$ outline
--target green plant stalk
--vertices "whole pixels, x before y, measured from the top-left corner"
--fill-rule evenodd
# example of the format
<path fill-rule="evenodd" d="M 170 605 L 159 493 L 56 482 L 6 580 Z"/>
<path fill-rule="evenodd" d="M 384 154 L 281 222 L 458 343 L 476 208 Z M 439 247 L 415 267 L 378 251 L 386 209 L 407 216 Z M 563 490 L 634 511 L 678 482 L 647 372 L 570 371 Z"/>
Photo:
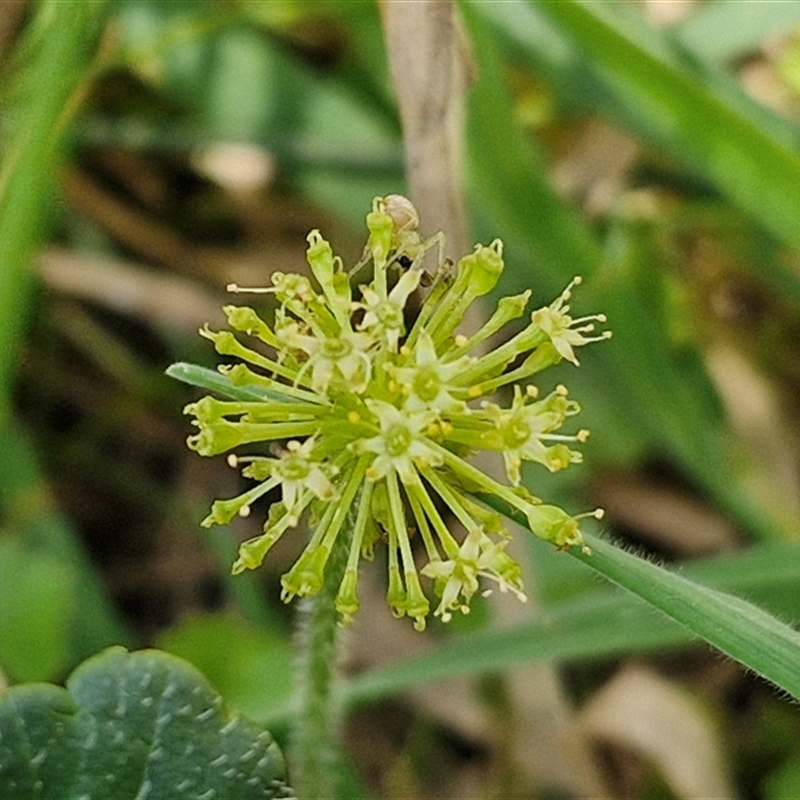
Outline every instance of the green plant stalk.
<path fill-rule="evenodd" d="M 296 679 L 296 713 L 293 717 L 289 759 L 293 786 L 300 800 L 322 797 L 333 797 L 338 749 L 336 734 L 338 702 L 333 690 L 337 667 L 339 617 L 335 603 L 339 587 L 344 576 L 358 504 L 354 503 L 336 539 L 330 555 L 322 589 L 316 595 L 304 599 L 298 612 L 298 630 L 297 634 L 298 668 Z"/>
<path fill-rule="evenodd" d="M 16 357 L 27 319 L 26 313 L 33 287 L 33 278 L 28 264 L 44 229 L 43 220 L 47 214 L 56 158 L 71 100 L 84 77 L 94 53 L 96 38 L 106 7 L 106 2 L 86 2 L 82 0 L 44 0 L 39 3 L 36 16 L 27 33 L 39 38 L 31 42 L 30 62 L 25 64 L 17 79 L 23 82 L 20 94 L 23 99 L 0 168 L 0 423 L 7 418 Z"/>

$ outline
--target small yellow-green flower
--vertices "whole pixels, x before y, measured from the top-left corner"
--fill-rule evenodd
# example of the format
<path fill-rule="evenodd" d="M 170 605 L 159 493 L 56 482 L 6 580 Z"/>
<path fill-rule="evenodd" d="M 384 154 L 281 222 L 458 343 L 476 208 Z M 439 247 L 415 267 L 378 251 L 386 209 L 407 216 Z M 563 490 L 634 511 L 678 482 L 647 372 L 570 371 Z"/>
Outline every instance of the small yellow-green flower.
<path fill-rule="evenodd" d="M 605 321 L 603 315 L 571 319 L 568 304 L 576 278 L 554 303 L 532 312 L 528 324 L 502 344 L 479 356 L 476 350 L 512 320 L 522 317 L 530 292 L 500 300 L 494 313 L 477 332 L 460 330 L 467 307 L 495 287 L 503 268 L 501 242 L 478 246 L 452 269 L 445 263 L 423 281 L 425 252 L 442 237 L 423 242 L 417 233 L 418 214 L 407 199 L 395 195 L 376 199 L 367 218 L 369 236 L 363 260 L 348 271 L 317 230 L 309 234 L 307 257 L 313 278 L 275 272 L 271 287 L 257 291 L 273 293 L 279 303 L 271 326 L 249 307 L 225 307 L 231 331 L 201 331 L 221 353 L 239 362 L 219 367 L 233 385 L 255 399 L 244 401 L 204 398 L 186 407 L 198 430 L 187 442 L 193 450 L 208 456 L 244 448 L 252 452 L 228 457 L 256 486 L 236 498 L 216 501 L 202 525 L 222 524 L 249 513 L 255 500 L 280 487 L 282 499 L 272 505 L 262 534 L 242 544 L 233 572 L 257 567 L 279 538 L 308 518 L 314 527 L 299 560 L 282 578 L 282 598 L 311 595 L 322 588 L 329 556 L 346 523 L 353 527 L 347 566 L 335 603 L 343 622 L 349 622 L 359 607 L 357 589 L 359 564 L 383 540 L 388 550 L 388 601 L 396 616 L 409 616 L 421 631 L 436 597 L 434 614 L 447 621 L 455 610 L 465 613 L 482 580 L 524 598 L 520 568 L 505 551 L 508 537 L 497 516 L 475 500 L 473 493 L 494 495 L 525 514 L 532 532 L 562 548 L 583 545 L 578 517 L 534 499 L 520 487 L 522 461 L 538 462 L 553 472 L 581 461 L 581 454 L 567 444 L 584 441 L 587 431 L 558 432 L 580 408 L 562 386 L 540 400 L 534 386 L 521 383 L 562 358 L 577 364 L 574 348 L 609 336 L 608 331 L 593 336 L 593 323 Z M 504 465 L 509 484 L 496 481 L 469 463 L 470 455 L 481 450 L 495 453 Z M 508 408 L 488 399 L 499 387 L 514 386 Z M 372 262 L 372 280 L 353 288 L 349 277 Z M 411 294 L 424 292 L 425 300 L 412 315 L 408 306 Z"/>

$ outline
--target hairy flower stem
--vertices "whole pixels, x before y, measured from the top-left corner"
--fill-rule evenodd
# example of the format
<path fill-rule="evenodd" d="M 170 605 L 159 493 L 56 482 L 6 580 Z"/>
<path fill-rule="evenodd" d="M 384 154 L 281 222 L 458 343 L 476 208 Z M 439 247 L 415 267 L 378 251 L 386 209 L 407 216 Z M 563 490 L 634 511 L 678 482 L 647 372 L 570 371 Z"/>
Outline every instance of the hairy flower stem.
<path fill-rule="evenodd" d="M 323 586 L 319 593 L 303 599 L 297 618 L 297 638 L 298 668 L 295 680 L 298 708 L 291 737 L 290 762 L 293 786 L 300 800 L 333 797 L 338 751 L 336 732 L 338 712 L 332 690 L 337 668 L 339 616 L 334 602 L 344 575 L 354 527 L 357 504 L 353 504 L 335 542 L 328 561 Z"/>

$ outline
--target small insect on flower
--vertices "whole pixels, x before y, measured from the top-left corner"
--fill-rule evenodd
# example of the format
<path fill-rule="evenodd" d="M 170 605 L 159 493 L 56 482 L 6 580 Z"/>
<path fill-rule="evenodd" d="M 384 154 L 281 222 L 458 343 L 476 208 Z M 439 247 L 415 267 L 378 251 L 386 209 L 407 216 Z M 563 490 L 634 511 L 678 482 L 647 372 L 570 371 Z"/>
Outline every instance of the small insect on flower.
<path fill-rule="evenodd" d="M 188 446 L 205 457 L 233 451 L 228 458 L 255 486 L 237 497 L 216 501 L 202 525 L 226 524 L 237 516 L 249 516 L 253 502 L 280 487 L 281 499 L 273 504 L 260 535 L 242 543 L 233 573 L 258 567 L 277 540 L 307 520 L 312 530 L 296 563 L 282 578 L 282 599 L 316 594 L 323 585 L 331 552 L 342 536 L 349 544 L 347 564 L 335 604 L 343 624 L 351 621 L 359 606 L 357 590 L 359 566 L 381 541 L 388 549 L 388 602 L 396 617 L 408 616 L 421 631 L 436 599 L 434 614 L 447 622 L 455 611 L 468 613 L 470 600 L 485 581 L 524 599 L 520 568 L 506 552 L 508 534 L 497 515 L 478 502 L 474 495 L 492 495 L 524 514 L 533 533 L 561 548 L 584 547 L 578 521 L 599 511 L 575 516 L 534 499 L 520 484 L 522 462 L 536 462 L 555 472 L 583 460 L 572 445 L 584 442 L 589 432 L 561 433 L 562 426 L 581 410 L 562 385 L 540 400 L 535 386 L 525 383 L 543 369 L 564 359 L 576 364 L 575 348 L 609 337 L 611 332 L 594 333 L 594 323 L 606 321 L 602 315 L 572 319 L 568 305 L 577 277 L 554 302 L 531 313 L 528 324 L 493 350 L 480 348 L 509 322 L 522 317 L 531 292 L 502 299 L 479 331 L 460 331 L 468 307 L 495 287 L 504 267 L 501 241 L 477 246 L 453 267 L 442 260 L 442 236 L 421 240 L 416 209 L 405 197 L 376 198 L 367 219 L 368 238 L 362 261 L 349 271 L 316 229 L 308 235 L 307 258 L 314 281 L 296 274 L 274 273 L 269 288 L 236 291 L 269 292 L 279 301 L 271 325 L 249 307 L 225 306 L 230 332 L 200 331 L 220 353 L 239 361 L 219 368 L 233 387 L 246 388 L 251 401 L 204 399 L 185 407 L 198 431 L 188 438 Z M 477 451 L 495 452 L 506 468 L 507 485 L 475 468 L 469 459 Z M 425 255 L 438 245 L 440 261 L 433 276 L 423 270 Z M 507 408 L 490 398 L 503 386 L 513 386 L 513 398 Z M 409 299 L 423 285 L 427 288 L 417 313 L 408 314 Z M 359 274 L 371 266 L 371 279 L 363 285 L 351 286 L 350 275 Z M 412 547 L 412 531 L 419 535 L 418 547 Z"/>

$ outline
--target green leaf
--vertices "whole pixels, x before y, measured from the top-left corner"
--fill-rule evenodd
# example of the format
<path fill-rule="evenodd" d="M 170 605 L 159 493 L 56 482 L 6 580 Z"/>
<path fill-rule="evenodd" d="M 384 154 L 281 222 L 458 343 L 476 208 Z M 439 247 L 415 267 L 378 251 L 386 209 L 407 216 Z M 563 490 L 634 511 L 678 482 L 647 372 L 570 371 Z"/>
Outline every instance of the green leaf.
<path fill-rule="evenodd" d="M 632 592 L 716 648 L 800 700 L 800 633 L 760 608 L 733 595 L 696 583 L 594 537 L 586 537 L 592 553 L 588 556 L 573 548 L 572 554 L 613 582 Z"/>
<path fill-rule="evenodd" d="M 492 232 L 502 236 L 506 246 L 505 253 L 513 272 L 513 261 L 517 258 L 524 286 L 529 285 L 531 273 L 536 273 L 536 290 L 544 295 L 559 292 L 568 280 L 577 274 L 588 276 L 594 272 L 599 262 L 600 254 L 591 232 L 550 186 L 543 156 L 516 122 L 512 100 L 505 86 L 497 38 L 490 35 L 482 21 L 472 11 L 472 3 L 464 6 L 479 78 L 469 93 L 467 108 L 467 148 L 470 182 L 484 213 L 490 215 Z"/>
<path fill-rule="evenodd" d="M 0 426 L 0 501 L 4 522 L 0 577 L 0 662 L 14 681 L 49 680 L 60 676 L 93 653 L 112 644 L 127 644 L 130 638 L 107 597 L 99 577 L 66 519 L 60 515 L 39 466 L 32 442 L 21 428 L 10 422 Z"/>
<path fill-rule="evenodd" d="M 659 611 L 640 597 L 615 587 L 586 590 L 578 596 L 543 607 L 532 621 L 506 628 L 492 627 L 454 638 L 432 652 L 367 672 L 349 679 L 342 687 L 342 700 L 350 707 L 409 690 L 424 683 L 506 669 L 516 665 L 555 661 L 575 663 L 687 646 L 700 641 L 692 631 Z M 681 572 L 692 579 L 745 597 L 786 618 L 797 618 L 800 614 L 800 546 L 786 542 L 756 546 L 746 551 L 709 558 L 681 565 Z M 293 712 L 288 702 L 257 718 L 272 725 L 284 722 Z M 546 543 L 534 540 L 535 558 L 562 561 L 567 556 L 555 552 Z M 581 563 L 567 560 L 564 567 L 571 566 L 594 579 L 594 573 Z"/>
<path fill-rule="evenodd" d="M 0 666 L 12 681 L 31 680 L 46 680 L 69 666 L 69 624 L 73 609 L 71 601 L 75 587 L 75 577 L 67 564 L 60 562 L 52 553 L 30 550 L 18 538 L 4 535 L 0 537 L 0 655 Z"/>
<path fill-rule="evenodd" d="M 80 0 L 44 0 L 35 6 L 36 13 L 19 47 L 29 59 L 13 77 L 19 100 L 17 107 L 4 108 L 4 123 L 14 120 L 11 134 L 3 144 L 3 156 L 0 165 L 0 420 L 8 414 L 9 398 L 15 372 L 14 363 L 27 320 L 27 307 L 33 286 L 33 277 L 29 267 L 30 258 L 47 227 L 51 190 L 67 105 L 80 83 L 90 62 L 105 13 L 106 4 L 102 2 L 87 3 Z M 4 74 L 4 89 L 8 92 L 9 75 Z"/>
<path fill-rule="evenodd" d="M 63 800 L 114 798 L 167 798 L 171 800 L 283 798 L 295 796 L 286 784 L 283 757 L 269 733 L 242 717 L 226 711 L 222 699 L 190 664 L 158 651 L 128 652 L 122 648 L 112 648 L 82 664 L 71 676 L 65 689 L 44 683 L 12 687 L 0 700 L 0 797 L 17 799 L 56 798 Z"/>
<path fill-rule="evenodd" d="M 739 0 L 716 0 L 716 2 L 702 5 L 678 24 L 673 31 L 682 45 L 708 62 L 723 63 L 747 56 L 758 50 L 764 41 L 777 35 L 790 33 L 800 25 L 800 4 L 794 3 L 772 2 L 763 3 L 749 2 L 743 3 Z"/>
<path fill-rule="evenodd" d="M 190 385 L 216 392 L 232 399 L 244 401 L 256 401 L 269 400 L 277 402 L 297 402 L 294 398 L 256 386 L 235 386 L 227 376 L 213 370 L 184 362 L 178 362 L 169 366 L 165 372 L 167 376 Z"/>
<path fill-rule="evenodd" d="M 800 246 L 800 218 L 795 211 L 800 204 L 800 155 L 763 115 L 757 115 L 732 86 L 723 87 L 721 76 L 709 76 L 703 80 L 686 67 L 670 47 L 670 41 L 661 38 L 638 18 L 603 3 L 582 3 L 575 0 L 562 0 L 556 3 L 538 3 L 534 6 L 564 35 L 581 58 L 592 63 L 594 71 L 604 90 L 626 111 L 626 116 L 655 144 L 711 181 L 721 192 L 748 211 L 779 239 L 794 246 Z M 800 280 L 788 270 L 774 271 L 769 277 L 777 287 L 800 300 Z"/>
<path fill-rule="evenodd" d="M 597 537 L 586 536 L 586 543 L 591 549 L 591 555 L 572 547 L 569 553 L 611 581 L 638 596 L 692 633 L 800 700 L 800 633 L 757 606 L 738 597 L 691 580 L 629 553 Z M 503 508 L 495 499 L 487 496 L 485 502 L 521 525 L 527 524 L 522 514 Z"/>

